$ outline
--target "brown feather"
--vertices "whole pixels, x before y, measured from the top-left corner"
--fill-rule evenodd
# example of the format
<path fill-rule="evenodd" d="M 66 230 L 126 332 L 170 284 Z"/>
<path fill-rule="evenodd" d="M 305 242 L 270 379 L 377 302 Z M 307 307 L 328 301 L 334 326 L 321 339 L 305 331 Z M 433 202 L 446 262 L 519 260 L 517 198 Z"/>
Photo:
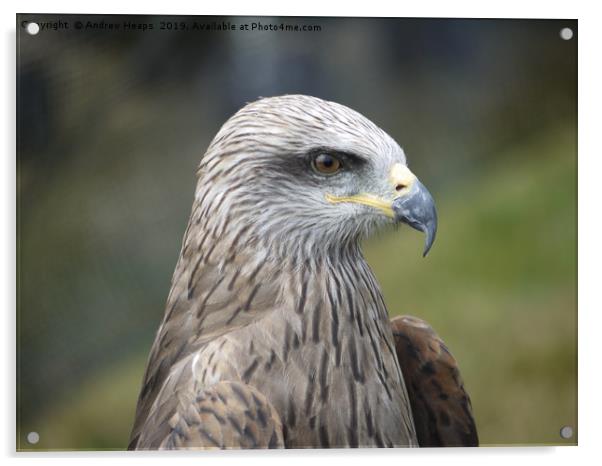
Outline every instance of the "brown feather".
<path fill-rule="evenodd" d="M 478 437 L 469 396 L 464 387 L 457 363 L 444 343 L 427 322 L 412 316 L 400 316 L 391 320 L 398 358 L 406 382 L 419 444 L 422 447 L 460 446 L 478 446 Z"/>
<path fill-rule="evenodd" d="M 266 397 L 253 387 L 238 382 L 222 382 L 213 385 L 202 391 L 193 399 L 182 400 L 181 409 L 172 414 L 167 423 L 166 434 L 147 429 L 140 437 L 137 445 L 137 449 L 172 449 L 193 448 L 210 449 L 243 448 L 247 449 L 260 448 L 284 448 L 281 418 Z"/>

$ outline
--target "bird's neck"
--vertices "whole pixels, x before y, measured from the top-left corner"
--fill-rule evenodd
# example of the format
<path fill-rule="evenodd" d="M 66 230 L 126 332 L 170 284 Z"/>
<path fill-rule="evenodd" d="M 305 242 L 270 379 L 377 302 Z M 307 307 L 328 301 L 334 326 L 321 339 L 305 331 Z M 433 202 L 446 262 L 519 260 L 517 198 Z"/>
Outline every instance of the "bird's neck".
<path fill-rule="evenodd" d="M 304 321 L 312 321 L 313 326 L 319 325 L 324 328 L 322 338 L 328 336 L 335 346 L 344 336 L 356 332 L 362 335 L 367 327 L 377 322 L 389 321 L 383 298 L 374 276 L 363 256 L 359 245 L 345 248 L 332 248 L 328 254 L 305 258 L 302 262 L 293 256 L 280 267 L 283 275 L 281 281 L 280 299 L 284 305 L 282 315 L 287 318 L 301 316 Z M 347 323 L 352 326 L 345 332 L 340 331 Z"/>
<path fill-rule="evenodd" d="M 359 239 L 325 242 L 316 247 L 315 238 L 303 231 L 297 231 L 293 241 L 289 238 L 274 239 L 261 234 L 257 226 L 209 215 L 198 204 L 193 210 L 184 238 L 182 250 L 174 275 L 163 326 L 172 325 L 170 332 L 186 333 L 196 347 L 227 333 L 268 318 L 278 327 L 278 320 L 290 323 L 299 333 L 302 342 L 319 338 L 323 344 L 331 345 L 339 358 L 343 341 L 351 335 L 377 335 L 376 340 L 388 339 L 388 317 L 385 305 L 375 278 L 362 254 Z"/>
<path fill-rule="evenodd" d="M 367 366 L 375 370 L 387 364 L 394 373 L 394 364 L 383 363 L 383 358 L 393 361 L 394 355 L 388 315 L 383 298 L 372 271 L 358 248 L 334 251 L 332 255 L 311 258 L 300 264 L 292 262 L 282 268 L 283 272 L 280 298 L 282 302 L 281 310 L 266 318 L 278 329 L 284 348 L 291 346 L 290 340 L 300 348 L 308 365 L 320 366 L 325 352 L 333 356 L 327 360 L 329 365 L 350 368 L 353 377 L 359 381 L 363 378 Z M 374 361 L 370 365 L 366 365 L 366 358 Z"/>

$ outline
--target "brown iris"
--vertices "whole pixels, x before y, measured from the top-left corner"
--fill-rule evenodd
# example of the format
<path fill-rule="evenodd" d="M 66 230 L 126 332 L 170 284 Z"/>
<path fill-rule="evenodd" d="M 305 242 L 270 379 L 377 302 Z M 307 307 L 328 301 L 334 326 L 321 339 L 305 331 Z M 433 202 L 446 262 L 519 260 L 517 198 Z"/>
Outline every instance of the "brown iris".
<path fill-rule="evenodd" d="M 329 154 L 325 153 L 321 153 L 314 158 L 313 164 L 315 169 L 319 172 L 325 174 L 333 174 L 339 171 L 341 167 L 341 162 L 335 157 Z"/>

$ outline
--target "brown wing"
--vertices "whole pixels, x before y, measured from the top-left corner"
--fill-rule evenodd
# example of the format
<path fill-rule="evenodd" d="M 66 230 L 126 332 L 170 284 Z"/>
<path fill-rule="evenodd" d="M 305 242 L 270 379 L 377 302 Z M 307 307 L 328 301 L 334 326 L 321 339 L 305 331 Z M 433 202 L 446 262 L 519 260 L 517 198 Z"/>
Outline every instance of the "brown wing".
<path fill-rule="evenodd" d="M 419 445 L 423 447 L 458 446 L 478 446 L 478 437 L 470 400 L 462 381 L 456 361 L 440 338 L 430 326 L 422 320 L 411 316 L 400 316 L 391 320 L 398 358 L 405 380 L 411 404 Z"/>
<path fill-rule="evenodd" d="M 135 449 L 195 449 L 284 448 L 282 424 L 279 415 L 269 401 L 255 388 L 239 382 L 220 382 L 204 390 L 186 403 L 182 410 L 174 414 L 168 422 L 169 429 L 143 429 Z M 148 421 L 153 424 L 156 420 L 151 416 Z"/>

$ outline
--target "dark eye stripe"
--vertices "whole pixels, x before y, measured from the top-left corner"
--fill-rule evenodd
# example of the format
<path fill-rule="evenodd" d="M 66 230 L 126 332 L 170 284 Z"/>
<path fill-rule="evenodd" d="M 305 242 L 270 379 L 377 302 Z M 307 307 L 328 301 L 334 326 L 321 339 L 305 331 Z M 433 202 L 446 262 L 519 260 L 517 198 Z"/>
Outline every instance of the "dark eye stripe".
<path fill-rule="evenodd" d="M 329 147 L 317 147 L 308 151 L 309 160 L 315 159 L 318 155 L 323 153 L 328 154 L 338 159 L 345 167 L 349 167 L 354 165 L 359 166 L 363 165 L 368 163 L 368 159 L 358 154 L 350 152 L 337 150 Z"/>

